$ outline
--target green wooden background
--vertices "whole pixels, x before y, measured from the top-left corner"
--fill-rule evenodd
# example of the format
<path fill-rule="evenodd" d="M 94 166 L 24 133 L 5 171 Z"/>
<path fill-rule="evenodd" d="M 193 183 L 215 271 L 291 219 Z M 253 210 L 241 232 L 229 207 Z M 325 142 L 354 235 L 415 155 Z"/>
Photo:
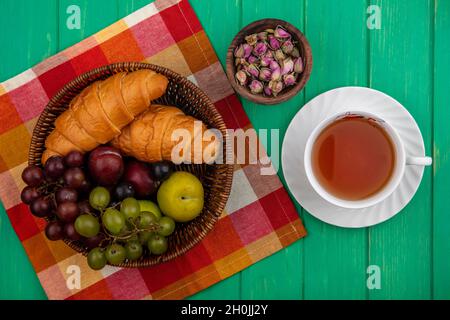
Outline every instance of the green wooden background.
<path fill-rule="evenodd" d="M 291 118 L 308 101 L 320 93 L 336 87 L 349 85 L 368 86 L 385 92 L 400 101 L 415 117 L 423 134 L 427 153 L 434 156 L 433 169 L 427 168 L 417 194 L 408 206 L 394 218 L 378 226 L 355 230 L 343 229 L 322 223 L 296 205 L 310 234 L 307 238 L 194 296 L 195 299 L 450 299 L 450 212 L 448 208 L 450 184 L 450 0 L 202 0 L 190 0 L 220 59 L 224 63 L 227 48 L 234 35 L 245 25 L 257 19 L 269 17 L 284 19 L 294 24 L 306 34 L 312 46 L 314 58 L 313 74 L 305 90 L 289 102 L 274 106 L 259 106 L 243 100 L 245 109 L 256 128 L 280 128 L 282 138 Z M 0 80 L 1 82 L 103 28 L 146 4 L 150 0 L 0 0 Z M 46 297 L 14 232 L 3 209 L 0 209 L 0 298 L 42 299 Z M 66 8 L 73 3 L 81 6 L 82 30 L 67 30 L 66 25 Z M 372 3 L 381 7 L 382 23 L 380 30 L 369 30 L 366 25 L 367 9 Z M 368 265 L 378 265 L 381 270 L 381 290 L 369 290 L 366 285 Z"/>

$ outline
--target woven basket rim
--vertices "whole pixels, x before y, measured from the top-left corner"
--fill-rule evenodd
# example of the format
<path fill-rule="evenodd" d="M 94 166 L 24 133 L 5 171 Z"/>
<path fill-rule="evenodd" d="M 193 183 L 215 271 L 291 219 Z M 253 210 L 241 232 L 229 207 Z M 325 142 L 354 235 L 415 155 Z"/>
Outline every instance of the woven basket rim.
<path fill-rule="evenodd" d="M 165 67 L 143 62 L 120 62 L 99 67 L 86 72 L 78 76 L 63 86 L 49 101 L 40 115 L 34 128 L 30 145 L 28 156 L 28 164 L 36 164 L 41 165 L 40 161 L 35 160 L 41 158 L 45 140 L 51 130 L 48 129 L 48 119 L 57 117 L 54 112 L 56 110 L 61 110 L 62 106 L 61 100 L 71 92 L 79 92 L 78 86 L 88 87 L 88 83 L 101 78 L 103 74 L 113 74 L 118 72 L 145 69 L 149 69 L 162 74 L 179 84 L 187 87 L 189 91 L 194 92 L 207 106 L 219 123 L 218 127 L 224 138 L 224 155 L 226 158 L 233 152 L 228 144 L 228 133 L 226 125 L 222 117 L 206 94 L 197 86 L 185 77 Z M 213 164 L 214 167 L 219 168 L 225 172 L 225 179 L 220 179 L 220 184 L 223 188 L 224 192 L 220 195 L 219 205 L 208 222 L 204 224 L 204 228 L 193 237 L 191 237 L 189 243 L 175 250 L 171 253 L 158 256 L 151 255 L 137 261 L 129 261 L 117 266 L 130 268 L 143 267 L 147 267 L 171 260 L 185 253 L 201 241 L 212 229 L 225 208 L 226 203 L 230 195 L 233 177 L 234 167 L 232 164 Z M 76 251 L 85 255 L 89 252 L 73 241 L 65 239 L 63 241 L 70 247 Z"/>

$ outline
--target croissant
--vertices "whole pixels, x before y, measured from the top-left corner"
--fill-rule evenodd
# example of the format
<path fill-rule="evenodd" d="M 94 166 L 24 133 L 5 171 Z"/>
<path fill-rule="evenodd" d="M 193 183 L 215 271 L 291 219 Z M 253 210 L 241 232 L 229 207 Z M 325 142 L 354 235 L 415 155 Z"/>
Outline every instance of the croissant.
<path fill-rule="evenodd" d="M 179 109 L 173 106 L 151 105 L 149 109 L 137 117 L 135 120 L 122 130 L 122 133 L 111 141 L 111 145 L 119 149 L 126 155 L 132 156 L 142 161 L 149 162 L 155 162 L 166 160 L 178 163 L 184 162 L 195 163 L 211 162 L 218 156 L 220 144 L 217 136 L 214 132 L 210 138 L 202 139 L 207 129 L 206 125 L 193 117 L 186 115 Z M 175 151 L 177 159 L 173 159 L 172 152 Z M 183 131 L 177 131 L 177 129 L 183 129 Z"/>
<path fill-rule="evenodd" d="M 150 70 L 143 69 L 129 73 L 118 73 L 102 81 L 95 82 L 86 88 L 70 102 L 69 108 L 58 117 L 55 122 L 55 128 L 46 139 L 45 144 L 46 149 L 41 159 L 44 164 L 49 157 L 55 155 L 63 156 L 73 150 L 84 152 L 89 151 L 101 144 L 105 144 L 115 137 L 121 134 L 123 128 L 149 107 L 152 100 L 156 99 L 163 95 L 168 83 L 168 79 L 162 75 Z"/>

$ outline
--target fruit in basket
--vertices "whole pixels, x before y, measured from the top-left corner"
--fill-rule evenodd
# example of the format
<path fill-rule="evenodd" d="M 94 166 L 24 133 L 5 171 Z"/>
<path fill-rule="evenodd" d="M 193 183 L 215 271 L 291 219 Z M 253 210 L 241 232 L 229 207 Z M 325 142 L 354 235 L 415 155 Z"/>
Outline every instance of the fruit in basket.
<path fill-rule="evenodd" d="M 38 190 L 35 187 L 27 186 L 22 190 L 21 195 L 21 201 L 25 203 L 26 204 L 31 204 L 35 199 L 39 198 L 40 195 Z"/>
<path fill-rule="evenodd" d="M 51 213 L 52 207 L 50 202 L 47 198 L 40 197 L 31 202 L 30 209 L 30 210 L 32 214 L 38 217 L 42 218 L 50 215 Z"/>
<path fill-rule="evenodd" d="M 151 253 L 156 255 L 160 255 L 166 252 L 168 248 L 168 243 L 167 239 L 163 236 L 156 234 L 152 234 L 149 239 L 147 244 L 148 248 Z"/>
<path fill-rule="evenodd" d="M 64 164 L 68 167 L 81 167 L 84 163 L 84 154 L 79 151 L 74 150 L 70 152 L 64 157 Z"/>
<path fill-rule="evenodd" d="M 128 258 L 130 261 L 134 261 L 138 259 L 142 256 L 143 252 L 143 248 L 139 241 L 134 240 L 129 240 L 125 246 L 126 256 L 127 260 Z"/>
<path fill-rule="evenodd" d="M 29 165 L 31 166 L 26 167 L 22 173 L 22 178 L 23 180 L 28 186 L 35 187 L 39 186 L 44 180 L 44 174 L 41 168 L 38 167 L 34 165 Z"/>
<path fill-rule="evenodd" d="M 180 172 L 175 172 L 165 181 L 161 185 L 157 194 L 157 199 L 159 207 L 163 213 L 178 222 L 186 222 L 192 220 L 198 216 L 203 209 L 204 201 L 204 190 L 202 184 L 196 176 L 190 173 L 178 171 Z"/>
<path fill-rule="evenodd" d="M 132 219 L 133 219 L 139 216 L 140 212 L 140 207 L 139 202 L 135 199 L 130 197 L 123 200 L 120 207 L 120 212 L 124 215 L 127 220 L 131 218 Z"/>
<path fill-rule="evenodd" d="M 191 116 L 186 115 L 179 109 L 173 106 L 155 105 L 151 105 L 150 108 L 138 117 L 129 125 L 123 129 L 121 134 L 114 138 L 110 143 L 115 147 L 121 150 L 126 155 L 132 156 L 139 160 L 151 163 L 165 160 L 177 163 L 192 161 L 196 163 L 212 162 L 217 157 L 220 145 L 218 137 L 210 140 L 202 138 L 207 129 L 206 125 L 199 120 Z M 195 148 L 194 137 L 200 139 L 199 144 L 202 148 Z M 172 139 L 173 134 L 180 134 L 179 139 Z M 172 155 L 173 150 L 176 160 Z M 210 133 L 214 134 L 211 130 Z"/>
<path fill-rule="evenodd" d="M 85 246 L 89 249 L 94 249 L 92 248 L 98 247 L 102 245 L 106 238 L 105 234 L 103 233 L 98 233 L 98 234 L 92 237 L 86 238 L 83 242 Z"/>
<path fill-rule="evenodd" d="M 63 176 L 65 185 L 68 187 L 75 189 L 80 189 L 78 188 L 82 187 L 86 180 L 85 174 L 81 168 L 76 167 L 74 168 L 70 168 L 65 171 Z"/>
<path fill-rule="evenodd" d="M 88 165 L 89 171 L 92 177 L 99 185 L 106 186 L 112 186 L 116 184 L 119 180 L 123 174 L 124 166 L 123 160 L 119 150 L 115 148 L 106 146 L 100 146 L 95 149 L 90 153 L 88 161 Z"/>
<path fill-rule="evenodd" d="M 106 266 L 107 260 L 105 254 L 100 248 L 93 248 L 88 254 L 87 258 L 88 266 L 94 270 L 99 270 Z"/>
<path fill-rule="evenodd" d="M 150 167 L 151 167 L 151 171 L 154 178 L 159 181 L 162 181 L 168 178 L 173 171 L 173 165 L 171 162 L 167 161 L 162 161 L 160 162 L 152 163 Z"/>
<path fill-rule="evenodd" d="M 153 213 L 157 220 L 159 220 L 161 218 L 162 214 L 157 204 L 152 201 L 148 200 L 139 200 L 140 210 L 142 212 L 149 212 Z"/>
<path fill-rule="evenodd" d="M 154 193 L 156 190 L 156 184 L 150 172 L 149 166 L 145 163 L 133 160 L 132 160 L 127 163 L 123 177 L 123 181 L 130 183 L 133 187 L 137 196 L 142 198 L 147 197 Z"/>
<path fill-rule="evenodd" d="M 105 256 L 108 262 L 113 265 L 118 265 L 122 263 L 123 263 L 126 258 L 126 252 L 125 248 L 121 245 L 116 243 L 113 243 L 107 247 L 105 252 Z"/>
<path fill-rule="evenodd" d="M 129 197 L 134 197 L 135 193 L 134 188 L 130 183 L 126 182 L 121 182 L 115 187 L 114 191 L 114 195 L 115 199 L 119 200 L 119 201 Z"/>
<path fill-rule="evenodd" d="M 58 205 L 56 210 L 56 214 L 59 219 L 65 222 L 73 222 L 78 217 L 79 213 L 79 208 L 77 203 L 75 202 L 65 202 Z"/>
<path fill-rule="evenodd" d="M 64 234 L 67 239 L 74 241 L 80 240 L 81 238 L 81 236 L 75 229 L 74 223 L 70 222 L 71 223 L 66 223 L 64 226 Z"/>
<path fill-rule="evenodd" d="M 78 216 L 75 221 L 75 229 L 80 235 L 85 237 L 88 238 L 96 236 L 99 233 L 100 229 L 100 224 L 97 218 L 91 215 L 87 214 L 83 214 L 83 215 Z"/>
<path fill-rule="evenodd" d="M 117 210 L 118 209 L 111 208 L 107 208 L 109 209 L 106 209 L 102 216 L 102 223 L 105 228 L 113 235 L 119 235 L 124 228 L 125 228 L 125 224 L 126 220 L 124 214 Z"/>
<path fill-rule="evenodd" d="M 172 218 L 165 216 L 158 221 L 160 228 L 157 232 L 159 235 L 164 236 L 168 236 L 172 234 L 174 232 L 175 228 L 175 222 Z"/>
<path fill-rule="evenodd" d="M 89 203 L 93 208 L 98 210 L 102 210 L 106 208 L 110 202 L 110 194 L 108 190 L 106 188 L 102 187 L 96 187 L 90 192 L 89 199 Z"/>
<path fill-rule="evenodd" d="M 62 187 L 55 192 L 55 199 L 58 204 L 60 204 L 66 202 L 77 202 L 78 198 L 78 194 L 76 190 L 72 188 L 66 187 Z"/>
<path fill-rule="evenodd" d="M 47 160 L 44 167 L 45 177 L 50 180 L 55 180 L 61 177 L 63 174 L 65 170 L 64 162 L 62 157 L 58 156 L 53 156 Z"/>
<path fill-rule="evenodd" d="M 64 235 L 64 231 L 62 223 L 58 221 L 52 221 L 47 224 L 47 225 L 45 229 L 45 234 L 48 239 L 52 241 L 54 241 L 62 239 Z"/>
<path fill-rule="evenodd" d="M 42 163 L 45 163 L 47 159 L 54 155 L 64 156 L 71 151 L 87 152 L 102 144 L 106 143 L 121 133 L 122 128 L 132 121 L 139 114 L 148 109 L 150 102 L 164 94 L 169 80 L 164 76 L 148 69 L 144 69 L 128 73 L 124 72 L 118 73 L 102 81 L 96 81 L 86 88 L 70 102 L 69 109 L 62 113 L 55 121 L 55 128 L 45 141 L 45 150 L 42 157 Z"/>
<path fill-rule="evenodd" d="M 138 222 L 138 227 L 143 228 L 145 228 L 149 226 L 153 223 L 157 223 L 158 221 L 157 217 L 152 213 L 151 212 L 143 211 L 145 212 L 140 212 Z"/>

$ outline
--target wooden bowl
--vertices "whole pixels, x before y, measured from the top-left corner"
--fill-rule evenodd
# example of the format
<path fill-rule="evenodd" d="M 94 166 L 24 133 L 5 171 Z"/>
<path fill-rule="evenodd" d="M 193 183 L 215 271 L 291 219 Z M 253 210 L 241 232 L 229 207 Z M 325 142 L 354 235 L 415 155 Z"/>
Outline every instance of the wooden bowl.
<path fill-rule="evenodd" d="M 84 74 L 71 81 L 52 98 L 40 116 L 34 130 L 29 151 L 28 164 L 41 165 L 41 157 L 45 148 L 44 144 L 47 137 L 54 128 L 54 121 L 62 112 L 66 110 L 70 101 L 86 87 L 95 81 L 104 79 L 118 72 L 129 72 L 141 69 L 149 69 L 164 75 L 170 80 L 165 94 L 153 103 L 173 105 L 181 109 L 186 113 L 201 120 L 211 128 L 219 129 L 224 137 L 224 156 L 230 154 L 231 149 L 227 142 L 227 129 L 225 123 L 213 104 L 203 91 L 186 78 L 166 68 L 150 64 L 129 62 L 109 65 L 95 69 Z M 200 241 L 212 228 L 224 209 L 230 193 L 233 175 L 233 165 L 224 164 L 204 165 L 188 164 L 177 166 L 177 170 L 189 171 L 197 176 L 202 182 L 205 192 L 205 205 L 201 214 L 195 220 L 182 224 L 178 224 L 174 234 L 168 237 L 169 243 L 168 251 L 161 256 L 147 255 L 136 261 L 123 263 L 120 267 L 146 267 L 170 260 L 183 254 Z M 81 242 L 64 240 L 66 244 L 77 251 L 87 255 L 88 251 Z"/>
<path fill-rule="evenodd" d="M 288 100 L 297 94 L 306 84 L 311 74 L 313 61 L 311 48 L 309 42 L 301 31 L 291 24 L 285 21 L 277 19 L 263 19 L 254 22 L 246 26 L 236 35 L 228 49 L 226 63 L 226 74 L 233 88 L 238 94 L 246 99 L 259 104 L 264 104 L 268 105 L 277 104 Z M 241 86 L 235 79 L 236 68 L 234 62 L 234 51 L 237 46 L 245 42 L 245 37 L 251 34 L 260 32 L 270 28 L 274 29 L 278 25 L 286 29 L 297 43 L 300 54 L 304 64 L 304 70 L 299 76 L 298 80 L 294 86 L 286 87 L 275 97 L 268 97 L 261 94 L 252 94 L 245 86 Z"/>

